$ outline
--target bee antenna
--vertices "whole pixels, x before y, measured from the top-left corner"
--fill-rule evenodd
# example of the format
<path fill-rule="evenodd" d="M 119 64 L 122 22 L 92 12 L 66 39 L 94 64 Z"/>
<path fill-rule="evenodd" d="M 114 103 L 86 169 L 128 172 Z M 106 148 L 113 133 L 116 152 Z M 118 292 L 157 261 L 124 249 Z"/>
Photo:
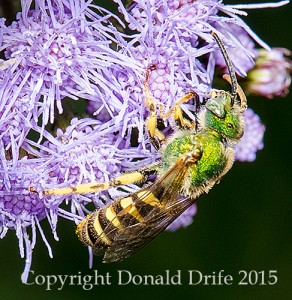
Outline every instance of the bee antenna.
<path fill-rule="evenodd" d="M 228 70 L 230 78 L 231 90 L 232 99 L 231 100 L 232 107 L 237 96 L 237 87 L 238 85 L 237 80 L 233 66 L 225 47 L 222 41 L 218 35 L 214 32 L 212 32 L 212 34 L 219 47 L 222 54 L 226 63 Z"/>

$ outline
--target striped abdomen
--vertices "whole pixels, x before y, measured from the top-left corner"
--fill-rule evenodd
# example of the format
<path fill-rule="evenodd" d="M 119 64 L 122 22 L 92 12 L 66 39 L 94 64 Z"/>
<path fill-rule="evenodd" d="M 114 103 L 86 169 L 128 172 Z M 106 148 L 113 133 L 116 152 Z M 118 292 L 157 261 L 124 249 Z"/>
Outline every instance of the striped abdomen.
<path fill-rule="evenodd" d="M 159 200 L 159 195 L 155 196 L 153 192 L 149 192 L 147 189 L 133 194 L 125 198 L 118 199 L 111 204 L 101 208 L 88 215 L 77 227 L 77 233 L 80 240 L 86 245 L 93 247 L 95 254 L 100 255 L 104 253 L 109 246 L 113 246 L 118 235 L 124 235 L 132 236 L 133 232 L 130 227 L 135 226 L 135 231 L 137 234 L 137 227 L 141 227 L 141 230 L 147 226 L 147 222 L 148 216 L 158 211 L 161 213 L 162 204 Z"/>

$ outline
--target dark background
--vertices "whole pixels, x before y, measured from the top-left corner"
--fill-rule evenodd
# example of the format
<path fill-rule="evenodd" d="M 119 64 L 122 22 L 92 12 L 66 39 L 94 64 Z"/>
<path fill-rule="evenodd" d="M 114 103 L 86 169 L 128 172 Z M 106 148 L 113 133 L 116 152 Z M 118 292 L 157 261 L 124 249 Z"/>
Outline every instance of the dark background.
<path fill-rule="evenodd" d="M 291 96 L 269 100 L 249 97 L 249 104 L 260 116 L 266 127 L 265 148 L 259 152 L 255 163 L 236 163 L 224 180 L 207 195 L 201 198 L 198 204 L 198 212 L 191 226 L 173 233 L 164 233 L 142 251 L 124 262 L 117 264 L 104 265 L 99 258 L 95 258 L 94 267 L 102 274 L 109 272 L 113 277 L 111 286 L 95 286 L 91 291 L 84 291 L 81 286 L 71 286 L 66 283 L 62 291 L 57 291 L 58 286 L 53 287 L 53 291 L 46 291 L 44 286 L 26 286 L 21 283 L 20 278 L 25 261 L 19 257 L 18 239 L 12 230 L 1 242 L 0 255 L 0 293 L 2 299 L 17 299 L 24 297 L 50 299 L 77 299 L 88 297 L 95 299 L 179 299 L 231 299 L 235 297 L 239 299 L 288 299 L 292 294 L 292 252 L 291 227 L 292 229 L 291 176 Z M 79 270 L 82 275 L 92 274 L 88 267 L 88 257 L 86 248 L 81 246 L 74 233 L 74 223 L 60 218 L 58 226 L 59 242 L 54 241 L 46 224 L 42 224 L 53 250 L 54 258 L 50 260 L 46 248 L 39 235 L 37 245 L 34 251 L 32 267 L 36 275 L 78 275 Z M 292 49 L 291 40 L 291 4 L 281 8 L 250 11 L 246 21 L 271 47 L 283 47 Z M 117 287 L 117 270 L 129 270 L 132 274 L 147 275 L 164 275 L 166 270 L 171 270 L 172 274 L 178 270 L 182 270 L 183 286 L 136 286 L 132 284 Z M 187 270 L 200 270 L 204 274 L 210 274 L 224 270 L 224 274 L 231 274 L 234 279 L 233 285 L 211 286 L 202 285 L 188 286 Z M 278 282 L 274 286 L 258 285 L 239 286 L 239 270 L 265 272 L 266 276 L 270 270 L 277 270 Z"/>

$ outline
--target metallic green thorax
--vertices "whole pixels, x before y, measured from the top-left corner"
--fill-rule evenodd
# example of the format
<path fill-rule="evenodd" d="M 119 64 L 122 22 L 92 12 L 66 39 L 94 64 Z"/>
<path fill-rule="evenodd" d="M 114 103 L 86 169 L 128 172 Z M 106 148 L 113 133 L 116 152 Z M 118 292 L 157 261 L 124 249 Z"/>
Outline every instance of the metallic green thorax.
<path fill-rule="evenodd" d="M 176 133 L 168 144 L 163 152 L 162 163 L 162 174 L 172 167 L 180 155 L 186 153 L 190 153 L 196 149 L 200 151 L 201 155 L 197 162 L 187 166 L 188 170 L 184 179 L 181 183 L 181 188 L 182 194 L 187 195 L 192 197 L 196 197 L 202 193 L 207 191 L 231 168 L 234 158 L 234 146 L 243 134 L 244 124 L 240 107 L 236 102 L 232 107 L 230 104 L 231 98 L 229 93 L 222 91 L 215 91 L 198 116 L 200 125 L 200 129 L 196 132 L 184 131 L 180 131 Z"/>

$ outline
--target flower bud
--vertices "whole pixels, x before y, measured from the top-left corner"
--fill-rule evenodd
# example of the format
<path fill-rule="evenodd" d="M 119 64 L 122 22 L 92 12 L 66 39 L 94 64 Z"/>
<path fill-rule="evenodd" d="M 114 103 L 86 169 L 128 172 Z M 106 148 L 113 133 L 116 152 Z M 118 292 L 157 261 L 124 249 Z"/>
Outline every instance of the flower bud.
<path fill-rule="evenodd" d="M 286 57 L 292 54 L 288 49 L 282 48 L 274 48 L 269 51 L 261 48 L 258 52 L 258 57 L 256 61 L 255 67 L 248 73 L 246 85 L 245 90 L 253 94 L 256 94 L 268 98 L 272 98 L 275 96 L 280 96 L 284 97 L 288 94 L 288 90 L 291 82 L 291 78 L 290 73 L 292 69 L 291 61 Z"/>

